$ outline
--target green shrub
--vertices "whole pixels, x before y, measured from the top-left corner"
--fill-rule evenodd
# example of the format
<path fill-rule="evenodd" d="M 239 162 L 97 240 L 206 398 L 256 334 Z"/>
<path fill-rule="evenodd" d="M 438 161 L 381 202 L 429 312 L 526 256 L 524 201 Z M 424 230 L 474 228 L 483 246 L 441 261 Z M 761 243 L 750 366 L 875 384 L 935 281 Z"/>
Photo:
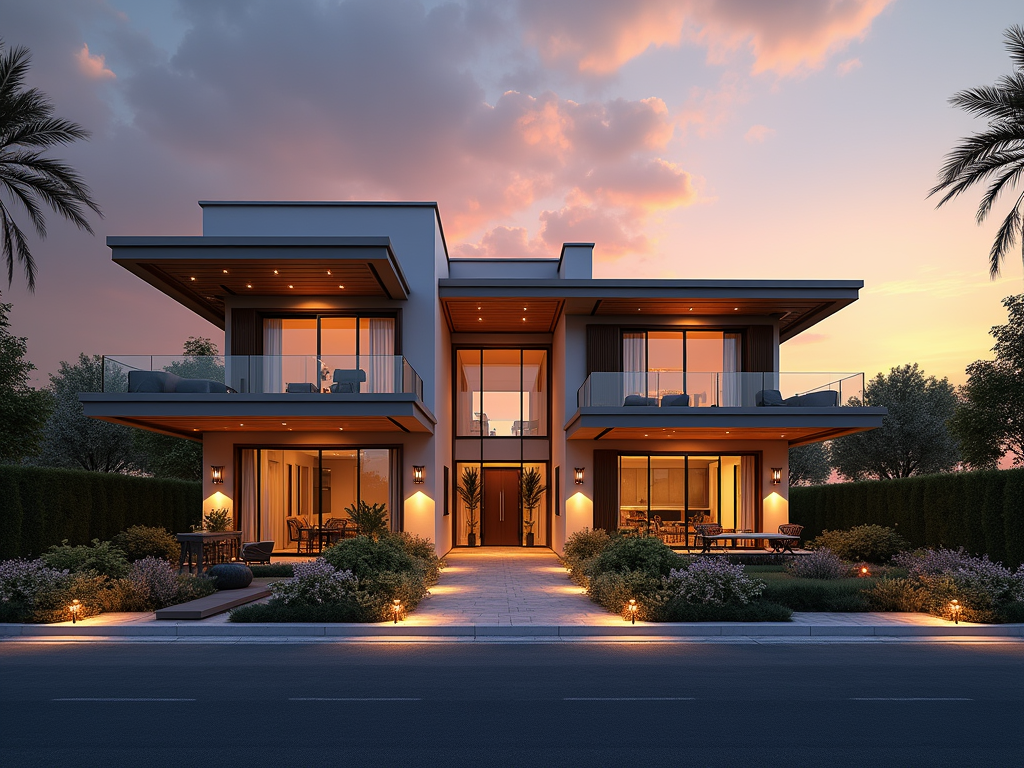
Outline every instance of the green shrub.
<path fill-rule="evenodd" d="M 114 546 L 123 551 L 130 563 L 149 557 L 153 557 L 173 562 L 177 560 L 180 550 L 180 546 L 175 537 L 164 528 L 138 525 L 132 526 L 116 535 L 113 540 Z"/>
<path fill-rule="evenodd" d="M 212 508 L 209 514 L 204 515 L 203 520 L 203 527 L 205 531 L 212 532 L 223 532 L 229 530 L 232 522 L 228 508 Z"/>
<path fill-rule="evenodd" d="M 600 555 L 611 543 L 611 538 L 607 532 L 601 529 L 584 528 L 567 537 L 564 546 L 564 553 L 562 559 L 566 566 L 571 570 L 580 563 Z"/>
<path fill-rule="evenodd" d="M 388 535 L 398 540 L 405 551 L 412 557 L 420 562 L 424 570 L 424 581 L 427 586 L 432 586 L 438 582 L 441 570 L 446 566 L 446 562 L 437 556 L 435 547 L 432 541 L 407 532 L 396 532 Z"/>
<path fill-rule="evenodd" d="M 340 571 L 349 570 L 360 580 L 386 571 L 395 572 L 414 572 L 423 570 L 423 565 L 408 552 L 399 537 L 388 536 L 375 540 L 365 536 L 358 536 L 351 539 L 343 539 L 323 552 L 322 558 Z"/>
<path fill-rule="evenodd" d="M 362 609 L 358 604 L 352 603 L 319 604 L 313 605 L 301 604 L 289 605 L 281 603 L 270 602 L 263 604 L 251 604 L 234 609 L 230 612 L 229 621 L 235 623 L 280 623 L 293 622 L 316 623 L 345 623 L 361 621 Z"/>
<path fill-rule="evenodd" d="M 807 579 L 789 577 L 765 579 L 767 585 L 761 597 L 765 601 L 784 605 L 796 611 L 847 612 L 861 612 L 871 610 L 866 592 L 874 586 L 876 580 L 868 578 L 849 578 L 833 580 Z"/>
<path fill-rule="evenodd" d="M 805 555 L 794 557 L 787 567 L 787 571 L 794 576 L 800 578 L 827 580 L 839 579 L 850 575 L 851 567 L 827 547 L 823 547 Z"/>
<path fill-rule="evenodd" d="M 786 606 L 763 600 L 758 600 L 745 604 L 731 604 L 719 605 L 695 604 L 676 597 L 664 605 L 661 610 L 662 621 L 677 622 L 782 622 L 791 620 L 792 610 Z"/>
<path fill-rule="evenodd" d="M 273 563 L 264 565 L 249 565 L 251 571 L 252 571 L 254 578 L 267 577 L 292 577 L 294 574 L 292 563 Z"/>
<path fill-rule="evenodd" d="M 871 610 L 887 612 L 921 612 L 925 610 L 925 603 L 927 595 L 918 581 L 906 578 L 881 579 L 866 593 Z"/>
<path fill-rule="evenodd" d="M 111 542 L 104 542 L 94 539 L 91 546 L 69 546 L 66 539 L 61 545 L 52 546 L 41 558 L 48 567 L 78 573 L 91 572 L 113 578 L 122 577 L 128 573 L 129 564 L 123 551 L 113 546 Z"/>
<path fill-rule="evenodd" d="M 628 600 L 635 599 L 639 605 L 637 619 L 645 621 L 661 621 L 660 607 L 672 597 L 665 588 L 662 578 L 642 571 L 608 571 L 603 573 L 595 574 L 590 580 L 588 592 L 592 600 L 611 612 L 628 617 Z"/>
<path fill-rule="evenodd" d="M 882 563 L 886 562 L 895 555 L 910 548 L 910 543 L 893 529 L 877 525 L 860 525 L 847 530 L 827 530 L 807 544 L 810 549 L 829 549 L 842 559 L 855 562 Z"/>
<path fill-rule="evenodd" d="M 179 604 L 211 595 L 217 591 L 214 580 L 205 576 L 191 576 L 185 574 L 178 576 L 179 588 L 178 594 L 174 604 Z"/>
<path fill-rule="evenodd" d="M 369 504 L 360 499 L 357 504 L 345 508 L 345 512 L 354 523 L 358 534 L 373 539 L 377 539 L 386 535 L 389 531 L 387 508 L 385 504 Z"/>
<path fill-rule="evenodd" d="M 667 577 L 672 569 L 684 568 L 689 562 L 688 558 L 678 554 L 656 537 L 615 537 L 610 543 L 594 560 L 591 570 L 592 577 L 600 573 L 638 571 L 660 577 Z"/>

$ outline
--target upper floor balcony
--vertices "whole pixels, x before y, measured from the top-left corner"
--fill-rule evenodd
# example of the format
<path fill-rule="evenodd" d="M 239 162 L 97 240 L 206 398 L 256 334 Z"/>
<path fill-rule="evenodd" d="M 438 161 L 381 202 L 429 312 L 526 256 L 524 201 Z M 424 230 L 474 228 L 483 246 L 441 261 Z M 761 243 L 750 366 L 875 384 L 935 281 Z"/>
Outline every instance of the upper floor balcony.
<path fill-rule="evenodd" d="M 577 410 L 565 426 L 569 439 L 668 439 L 785 440 L 794 445 L 820 441 L 880 426 L 886 409 L 863 406 L 864 373 L 756 372 L 703 372 L 664 370 L 647 372 L 592 372 L 577 392 Z"/>
<path fill-rule="evenodd" d="M 103 357 L 102 392 L 79 395 L 87 416 L 193 438 L 210 431 L 309 431 L 432 432 L 435 419 L 423 402 L 423 380 L 402 355 L 247 355 L 201 356 L 119 355 Z"/>

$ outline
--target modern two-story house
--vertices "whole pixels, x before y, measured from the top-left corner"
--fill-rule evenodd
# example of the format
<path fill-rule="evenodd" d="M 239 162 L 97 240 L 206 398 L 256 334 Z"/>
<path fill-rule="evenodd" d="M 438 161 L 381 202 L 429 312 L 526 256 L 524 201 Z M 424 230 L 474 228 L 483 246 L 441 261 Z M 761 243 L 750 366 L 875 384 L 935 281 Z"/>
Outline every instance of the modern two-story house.
<path fill-rule="evenodd" d="M 228 508 L 245 540 L 272 540 L 278 553 L 311 553 L 326 545 L 357 501 L 385 505 L 391 528 L 429 537 L 441 554 L 456 546 L 544 546 L 560 551 L 567 535 L 586 527 L 621 529 L 661 525 L 673 532 L 672 545 L 693 545 L 693 524 L 711 521 L 737 531 L 773 531 L 788 520 L 788 448 L 879 427 L 885 410 L 861 406 L 863 373 L 780 373 L 779 346 L 857 299 L 860 281 L 594 279 L 591 243 L 565 243 L 557 257 L 534 259 L 450 259 L 435 203 L 203 202 L 203 235 L 194 237 L 108 237 L 115 262 L 225 331 L 222 358 L 109 354 L 104 361 L 104 392 L 80 395 L 88 416 L 202 442 L 205 509 Z M 520 478 L 537 469 L 546 488 L 536 509 L 521 504 Z M 456 489 L 468 470 L 476 472 L 483 486 L 478 509 L 469 510 Z"/>

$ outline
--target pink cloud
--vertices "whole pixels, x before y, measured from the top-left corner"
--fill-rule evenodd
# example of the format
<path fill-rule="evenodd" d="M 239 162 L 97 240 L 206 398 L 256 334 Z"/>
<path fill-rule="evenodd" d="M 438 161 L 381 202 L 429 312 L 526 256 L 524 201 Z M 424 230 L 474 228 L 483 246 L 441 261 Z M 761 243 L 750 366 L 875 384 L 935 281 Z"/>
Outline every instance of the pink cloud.
<path fill-rule="evenodd" d="M 837 70 L 840 76 L 845 76 L 862 67 L 862 63 L 859 58 L 854 58 L 843 61 L 837 65 Z"/>
<path fill-rule="evenodd" d="M 744 139 L 749 143 L 762 143 L 775 135 L 776 131 L 764 125 L 756 124 L 749 128 L 744 135 Z"/>
<path fill-rule="evenodd" d="M 112 70 L 106 67 L 104 55 L 91 54 L 87 44 L 83 44 L 82 49 L 74 55 L 80 71 L 88 78 L 97 80 L 110 79 L 115 79 L 116 75 Z"/>

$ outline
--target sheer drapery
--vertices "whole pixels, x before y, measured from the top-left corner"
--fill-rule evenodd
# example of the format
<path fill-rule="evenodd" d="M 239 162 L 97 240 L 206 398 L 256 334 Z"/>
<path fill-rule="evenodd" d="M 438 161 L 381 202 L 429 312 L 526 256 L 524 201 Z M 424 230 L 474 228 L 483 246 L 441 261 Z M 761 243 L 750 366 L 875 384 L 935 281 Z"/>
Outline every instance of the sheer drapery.
<path fill-rule="evenodd" d="M 373 393 L 395 393 L 395 385 L 396 375 L 400 376 L 401 372 L 396 373 L 396 362 L 394 358 L 394 318 L 368 318 L 368 347 L 369 363 L 367 367 L 367 391 Z"/>
<path fill-rule="evenodd" d="M 254 392 L 276 393 L 283 392 L 282 376 L 283 332 L 283 320 L 279 318 L 266 318 L 264 322 L 264 331 L 263 348 L 264 354 L 262 370 L 263 380 L 261 388 L 252 388 Z"/>
<path fill-rule="evenodd" d="M 740 334 L 732 333 L 725 333 L 723 341 L 722 380 L 720 389 L 721 395 L 720 405 L 724 407 L 738 407 L 742 405 L 742 395 L 740 367 Z"/>
<path fill-rule="evenodd" d="M 647 334 L 643 332 L 625 332 L 623 336 L 623 354 L 624 388 L 623 397 L 633 394 L 648 396 L 648 383 L 646 349 L 646 342 Z"/>
<path fill-rule="evenodd" d="M 754 456 L 742 456 L 740 460 L 740 470 L 741 480 L 739 488 L 741 528 L 745 530 L 756 530 L 755 512 L 756 508 L 755 496 L 756 488 L 756 475 L 755 468 L 756 462 Z"/>
<path fill-rule="evenodd" d="M 256 459 L 256 451 L 251 449 L 244 449 L 241 453 L 240 479 L 241 477 L 239 516 L 240 527 L 242 532 L 243 541 L 253 541 L 258 539 L 259 535 L 257 531 L 257 495 L 256 478 L 257 474 Z"/>

